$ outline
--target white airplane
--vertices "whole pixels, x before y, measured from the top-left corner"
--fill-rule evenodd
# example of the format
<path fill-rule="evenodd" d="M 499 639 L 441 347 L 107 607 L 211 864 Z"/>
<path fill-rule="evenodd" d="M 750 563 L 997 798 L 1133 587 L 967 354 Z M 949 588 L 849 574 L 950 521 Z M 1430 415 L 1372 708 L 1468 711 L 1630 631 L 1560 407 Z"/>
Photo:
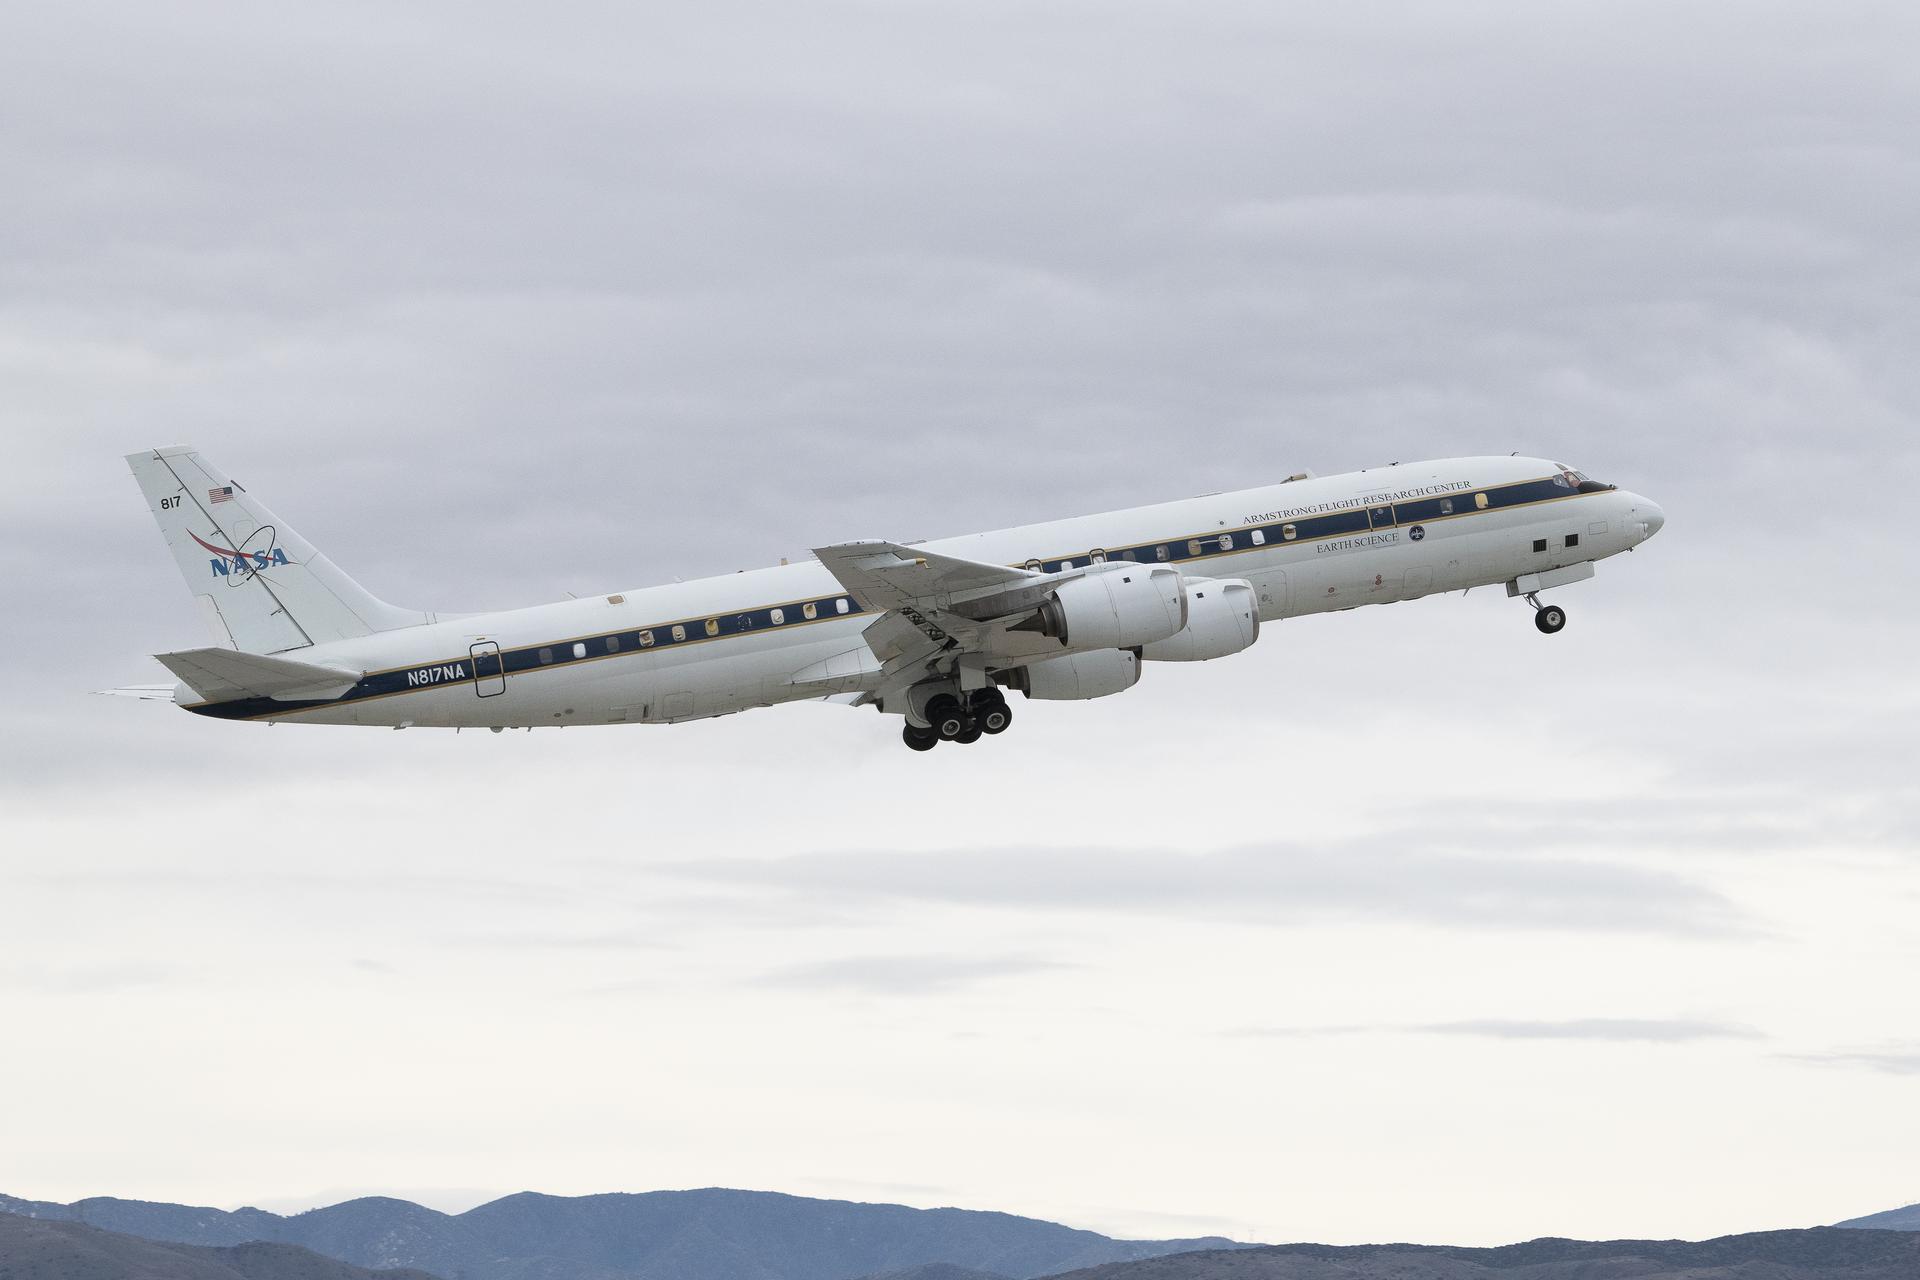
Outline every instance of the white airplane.
<path fill-rule="evenodd" d="M 1012 722 L 1006 689 L 1040 700 L 1094 699 L 1133 687 L 1145 662 L 1211 661 L 1249 648 L 1266 622 L 1500 583 L 1533 606 L 1539 631 L 1558 633 L 1567 615 L 1537 593 L 1592 577 L 1595 562 L 1635 548 L 1663 527 L 1656 503 L 1553 462 L 1516 456 L 1445 459 L 1318 478 L 1302 473 L 1276 485 L 919 544 L 859 540 L 815 549 L 817 560 L 501 612 L 436 615 L 378 601 L 232 479 L 191 448 L 167 447 L 127 457 L 212 635 L 211 646 L 156 655 L 181 683 L 113 691 L 172 701 L 200 715 L 236 720 L 493 729 L 562 725 L 678 722 L 804 699 L 841 701 L 904 717 L 903 740 L 916 751 L 1002 732 Z"/>

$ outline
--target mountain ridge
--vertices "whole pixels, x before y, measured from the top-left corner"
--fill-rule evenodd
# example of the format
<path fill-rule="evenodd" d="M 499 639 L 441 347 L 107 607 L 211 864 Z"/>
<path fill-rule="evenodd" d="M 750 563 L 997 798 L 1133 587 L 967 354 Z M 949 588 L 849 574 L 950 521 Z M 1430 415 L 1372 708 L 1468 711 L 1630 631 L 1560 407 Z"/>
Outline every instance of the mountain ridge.
<path fill-rule="evenodd" d="M 1241 1247 L 1226 1238 L 1132 1241 L 1000 1212 L 851 1202 L 722 1188 L 567 1197 L 520 1191 L 454 1215 L 390 1197 L 364 1197 L 285 1216 L 250 1207 L 232 1211 L 98 1196 L 64 1205 L 0 1195 L 0 1211 L 78 1222 L 156 1240 L 205 1245 L 231 1245 L 254 1239 L 299 1245 L 362 1267 L 416 1267 L 450 1280 L 841 1280 L 944 1263 L 1020 1280 L 1109 1262 L 1135 1260 L 1186 1249 Z"/>
<path fill-rule="evenodd" d="M 1902 1207 L 1831 1224 L 1840 1228 L 1906 1231 L 1920 1231 L 1920 1202 Z"/>
<path fill-rule="evenodd" d="M 1152 1259 L 1076 1270 L 1048 1280 L 1497 1280 L 1518 1276 L 1530 1280 L 1911 1280 L 1920 1274 L 1920 1234 L 1827 1227 L 1738 1234 L 1699 1242 L 1636 1240 L 1585 1241 L 1551 1237 L 1491 1248 L 1403 1244 L 1336 1246 L 1305 1244 L 1258 1246 L 1236 1251 L 1196 1251 Z"/>
<path fill-rule="evenodd" d="M 77 1222 L 33 1218 L 0 1212 L 0 1280 L 304 1280 L 439 1280 L 421 1271 L 367 1270 L 292 1244 L 261 1242 L 216 1246 L 165 1243 L 109 1231 Z"/>

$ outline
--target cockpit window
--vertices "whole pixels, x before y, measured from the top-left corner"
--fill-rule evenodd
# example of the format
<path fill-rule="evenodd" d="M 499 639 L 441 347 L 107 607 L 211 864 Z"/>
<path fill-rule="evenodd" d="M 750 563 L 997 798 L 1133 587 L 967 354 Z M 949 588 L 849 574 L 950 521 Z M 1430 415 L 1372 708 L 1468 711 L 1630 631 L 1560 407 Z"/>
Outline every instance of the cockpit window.
<path fill-rule="evenodd" d="M 1573 490 L 1580 493 L 1590 493 L 1612 491 L 1616 486 L 1593 480 L 1584 473 L 1567 467 L 1563 464 L 1555 464 L 1560 468 L 1552 480 L 1557 486 Z"/>

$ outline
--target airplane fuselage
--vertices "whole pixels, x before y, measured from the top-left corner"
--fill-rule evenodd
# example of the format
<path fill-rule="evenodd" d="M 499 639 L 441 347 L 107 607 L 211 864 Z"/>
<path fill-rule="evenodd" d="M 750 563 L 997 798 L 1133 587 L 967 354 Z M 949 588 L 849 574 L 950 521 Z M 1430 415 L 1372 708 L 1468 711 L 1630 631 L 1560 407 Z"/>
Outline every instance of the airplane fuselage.
<path fill-rule="evenodd" d="M 254 697 L 208 700 L 182 686 L 175 698 L 193 711 L 222 718 L 364 725 L 493 728 L 680 721 L 868 688 L 876 677 L 863 632 L 885 610 L 851 592 L 823 564 L 811 561 L 512 610 L 461 616 L 302 647 L 283 656 L 362 674 L 345 693 L 326 698 Z M 928 542 L 909 549 L 1050 574 L 1100 561 L 1172 566 L 1186 579 L 1244 580 L 1256 594 L 1259 620 L 1269 622 L 1503 583 L 1520 596 L 1590 575 L 1592 563 L 1632 549 L 1658 530 L 1665 516 L 1645 497 L 1588 481 L 1550 461 L 1517 457 L 1478 457 L 1386 467 Z M 1013 635 L 1003 667 L 1075 652 L 1055 638 Z"/>

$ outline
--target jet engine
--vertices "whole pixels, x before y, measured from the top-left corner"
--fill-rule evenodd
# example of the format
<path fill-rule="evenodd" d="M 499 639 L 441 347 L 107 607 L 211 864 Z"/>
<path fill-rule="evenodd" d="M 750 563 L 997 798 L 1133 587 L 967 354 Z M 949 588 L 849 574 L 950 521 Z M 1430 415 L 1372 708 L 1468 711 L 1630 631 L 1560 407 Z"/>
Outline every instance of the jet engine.
<path fill-rule="evenodd" d="M 1171 637 L 1144 646 L 1141 656 L 1147 660 L 1179 662 L 1205 661 L 1234 654 L 1251 646 L 1259 636 L 1260 623 L 1255 590 L 1247 580 L 1187 579 L 1185 586 L 1188 602 L 1188 623 Z"/>
<path fill-rule="evenodd" d="M 1047 597 L 1034 617 L 1013 629 L 1038 632 L 1076 648 L 1096 650 L 1136 648 L 1175 635 L 1187 622 L 1187 602 L 1179 572 L 1167 566 L 1127 565 L 1065 581 Z"/>
<path fill-rule="evenodd" d="M 1140 663 L 1135 650 L 1104 649 L 1090 652 L 1047 659 L 1005 672 L 1001 679 L 1034 700 L 1088 700 L 1123 692 L 1136 684 L 1140 674 Z"/>

